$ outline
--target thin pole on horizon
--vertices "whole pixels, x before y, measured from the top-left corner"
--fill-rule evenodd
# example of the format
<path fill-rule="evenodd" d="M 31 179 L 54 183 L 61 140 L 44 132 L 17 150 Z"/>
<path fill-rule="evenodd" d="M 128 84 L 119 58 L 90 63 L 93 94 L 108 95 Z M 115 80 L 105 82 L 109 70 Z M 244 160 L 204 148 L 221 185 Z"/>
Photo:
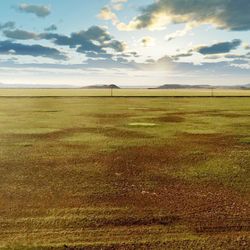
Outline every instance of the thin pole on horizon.
<path fill-rule="evenodd" d="M 110 91 L 111 89 L 111 97 L 113 97 L 113 87 L 112 85 Z"/>
<path fill-rule="evenodd" d="M 211 91 L 211 97 L 214 97 L 214 88 L 212 86 Z"/>

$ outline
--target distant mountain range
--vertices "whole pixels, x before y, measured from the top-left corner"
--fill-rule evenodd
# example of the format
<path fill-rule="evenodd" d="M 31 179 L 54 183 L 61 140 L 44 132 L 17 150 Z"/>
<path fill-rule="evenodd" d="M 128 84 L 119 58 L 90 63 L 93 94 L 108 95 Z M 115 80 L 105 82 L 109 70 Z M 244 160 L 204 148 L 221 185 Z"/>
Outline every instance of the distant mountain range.
<path fill-rule="evenodd" d="M 250 84 L 242 85 L 236 85 L 226 86 L 222 86 L 216 85 L 218 86 L 208 85 L 191 85 L 173 84 L 167 84 L 160 86 L 153 89 L 213 89 L 211 88 L 215 89 L 219 88 L 228 89 L 250 89 Z"/>

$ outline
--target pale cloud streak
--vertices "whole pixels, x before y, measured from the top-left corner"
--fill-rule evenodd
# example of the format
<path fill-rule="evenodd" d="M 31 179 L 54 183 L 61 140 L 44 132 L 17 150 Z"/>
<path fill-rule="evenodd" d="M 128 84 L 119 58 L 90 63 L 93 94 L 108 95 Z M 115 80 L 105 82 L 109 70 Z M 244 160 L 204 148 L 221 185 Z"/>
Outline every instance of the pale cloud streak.
<path fill-rule="evenodd" d="M 170 41 L 180 37 L 182 37 L 186 35 L 197 26 L 199 25 L 195 22 L 189 22 L 191 23 L 187 23 L 183 29 L 179 30 L 176 31 L 172 33 L 165 36 L 165 40 Z"/>
<path fill-rule="evenodd" d="M 110 3 L 111 8 L 117 11 L 119 11 L 123 9 L 124 7 L 124 5 L 123 4 L 129 1 L 127 0 L 111 0 L 111 5 Z"/>

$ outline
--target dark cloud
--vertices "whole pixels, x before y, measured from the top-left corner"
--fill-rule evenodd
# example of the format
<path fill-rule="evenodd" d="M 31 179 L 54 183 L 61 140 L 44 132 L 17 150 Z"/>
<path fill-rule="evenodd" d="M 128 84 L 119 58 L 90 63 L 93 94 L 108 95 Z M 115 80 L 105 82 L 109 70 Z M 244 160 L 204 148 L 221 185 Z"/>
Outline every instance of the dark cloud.
<path fill-rule="evenodd" d="M 90 51 L 91 52 L 86 52 L 85 55 L 89 58 L 105 59 L 109 59 L 113 57 L 113 54 L 107 53 L 98 53 Z"/>
<path fill-rule="evenodd" d="M 134 52 L 129 52 L 129 54 L 135 57 L 140 57 L 140 56 L 137 52 L 133 51 Z"/>
<path fill-rule="evenodd" d="M 51 40 L 57 45 L 61 45 L 65 46 L 66 45 L 71 47 L 75 47 L 77 45 L 74 45 L 70 44 L 70 38 L 67 36 L 54 33 L 42 33 L 44 34 L 40 34 L 40 38 L 43 39 L 47 40 Z"/>
<path fill-rule="evenodd" d="M 22 12 L 29 13 L 36 15 L 38 17 L 45 17 L 49 15 L 50 14 L 50 10 L 49 7 L 42 5 L 35 5 L 29 4 L 23 3 L 25 4 L 21 4 L 18 6 L 18 10 Z"/>
<path fill-rule="evenodd" d="M 46 47 L 39 45 L 27 45 L 18 43 L 14 43 L 10 41 L 0 41 L 0 54 L 5 54 L 24 55 L 36 57 L 44 57 L 51 58 L 57 60 L 65 60 L 67 59 L 65 55 L 64 55 L 58 50 L 54 48 Z"/>
<path fill-rule="evenodd" d="M 125 45 L 123 42 L 116 40 L 110 35 L 106 29 L 98 26 L 91 26 L 88 30 L 84 30 L 77 32 L 73 33 L 69 36 L 50 32 L 38 34 L 31 32 L 23 30 L 18 29 L 14 30 L 4 30 L 4 35 L 8 38 L 18 40 L 28 40 L 32 39 L 39 40 L 43 40 L 41 39 L 52 41 L 55 45 L 64 46 L 74 49 L 79 53 L 85 54 L 91 58 L 110 58 L 114 55 L 118 55 L 120 52 L 125 58 L 125 54 L 123 52 L 125 49 Z M 54 28 L 50 26 L 49 28 Z"/>
<path fill-rule="evenodd" d="M 116 51 L 117 52 L 123 52 L 125 48 L 125 44 L 122 42 L 117 40 L 113 40 L 106 44 L 107 48 L 110 48 Z M 104 46 L 105 48 L 105 45 Z"/>
<path fill-rule="evenodd" d="M 121 42 L 117 40 L 114 40 L 112 36 L 107 32 L 107 30 L 101 27 L 97 26 L 92 26 L 87 30 L 73 33 L 69 36 L 61 35 L 53 33 L 48 33 L 40 34 L 41 38 L 48 40 L 52 40 L 55 44 L 64 46 L 68 46 L 72 48 L 76 48 L 77 46 L 77 51 L 81 53 L 90 52 L 90 51 L 98 53 L 105 53 L 105 49 L 112 49 L 117 52 L 122 52 L 124 49 L 125 45 Z"/>
<path fill-rule="evenodd" d="M 42 39 L 49 40 L 55 43 L 56 45 L 65 46 L 76 49 L 77 52 L 85 54 L 91 58 L 111 58 L 114 53 L 107 52 L 108 49 L 111 49 L 117 54 L 121 53 L 125 56 L 122 52 L 124 51 L 125 47 L 124 43 L 114 39 L 107 31 L 106 29 L 97 26 L 93 26 L 88 29 L 89 30 L 77 32 L 72 33 L 70 36 L 62 35 L 55 33 L 46 33 L 38 34 L 31 32 L 26 31 L 17 29 L 15 30 L 4 30 L 4 35 L 9 38 L 19 40 L 24 40 L 35 39 L 37 40 Z"/>
<path fill-rule="evenodd" d="M 16 28 L 15 27 L 15 22 L 9 21 L 11 22 L 7 22 L 3 24 L 0 24 L 0 30 L 3 30 L 8 29 L 8 30 Z"/>
<path fill-rule="evenodd" d="M 155 26 L 160 17 L 165 16 L 169 18 L 173 23 L 185 23 L 189 22 L 204 23 L 208 23 L 216 26 L 221 29 L 236 30 L 234 31 L 250 30 L 250 0 L 158 0 L 158 1 L 141 9 L 141 14 L 132 21 L 134 25 L 137 29 Z"/>
<path fill-rule="evenodd" d="M 50 32 L 48 31 L 56 31 L 57 30 L 57 26 L 54 24 L 53 24 L 48 27 L 43 30 Z"/>
<path fill-rule="evenodd" d="M 242 43 L 241 40 L 237 39 L 234 40 L 230 42 L 225 42 L 214 44 L 210 46 L 202 46 L 195 49 L 195 51 L 196 51 L 204 55 L 211 54 L 217 54 L 226 53 L 230 52 L 230 51 L 238 48 L 241 44 Z"/>
<path fill-rule="evenodd" d="M 8 38 L 19 40 L 25 40 L 34 39 L 38 39 L 38 37 L 36 33 L 26 31 L 17 29 L 15 30 L 4 30 L 4 35 Z"/>

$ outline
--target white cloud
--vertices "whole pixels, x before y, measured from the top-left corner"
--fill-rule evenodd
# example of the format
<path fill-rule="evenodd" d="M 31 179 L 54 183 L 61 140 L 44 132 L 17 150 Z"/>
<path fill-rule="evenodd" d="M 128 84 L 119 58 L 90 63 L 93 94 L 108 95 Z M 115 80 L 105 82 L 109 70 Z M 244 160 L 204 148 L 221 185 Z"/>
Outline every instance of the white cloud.
<path fill-rule="evenodd" d="M 108 7 L 103 7 L 98 15 L 98 19 L 99 18 L 103 20 L 110 20 L 112 21 L 114 25 L 118 22 L 118 19 L 115 13 L 113 13 L 111 9 Z"/>
<path fill-rule="evenodd" d="M 165 40 L 170 41 L 176 38 L 185 36 L 186 35 L 195 27 L 199 25 L 198 24 L 194 22 L 190 22 L 192 23 L 187 23 L 183 29 L 179 30 L 176 31 L 170 34 L 166 35 Z"/>

